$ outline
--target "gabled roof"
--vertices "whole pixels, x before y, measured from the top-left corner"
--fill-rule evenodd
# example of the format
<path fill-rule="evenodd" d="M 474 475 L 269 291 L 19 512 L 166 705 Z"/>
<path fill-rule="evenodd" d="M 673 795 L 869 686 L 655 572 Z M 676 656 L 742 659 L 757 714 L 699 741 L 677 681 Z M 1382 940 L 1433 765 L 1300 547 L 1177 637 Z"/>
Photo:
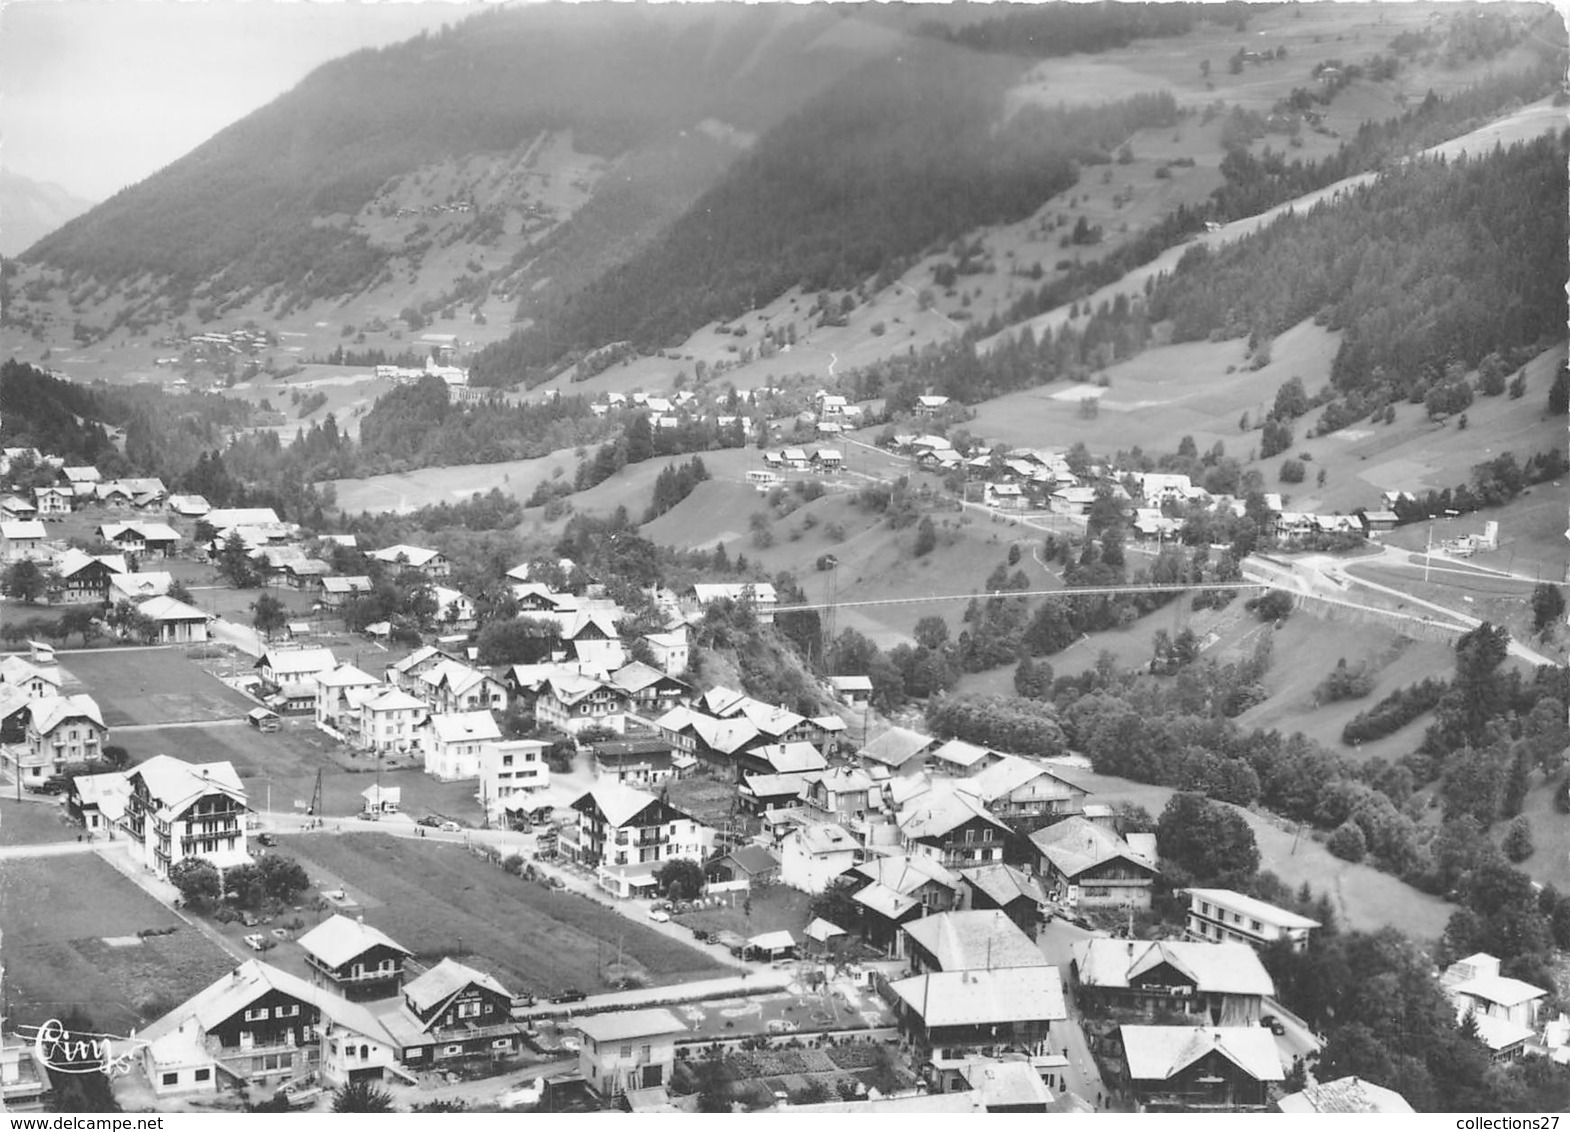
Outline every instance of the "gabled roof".
<path fill-rule="evenodd" d="M 572 705 L 602 688 L 609 687 L 601 681 L 575 672 L 558 671 L 547 678 L 546 683 L 552 693 L 564 704 Z"/>
<path fill-rule="evenodd" d="M 166 571 L 141 571 L 115 575 L 110 578 L 110 590 L 112 599 L 115 595 L 123 595 L 130 598 L 140 598 L 164 596 L 173 584 L 173 575 Z"/>
<path fill-rule="evenodd" d="M 990 863 L 981 867 L 966 870 L 962 878 L 979 891 L 984 893 L 1001 908 L 1005 908 L 1014 901 L 1024 898 L 1038 905 L 1046 904 L 1046 897 L 1037 880 L 1012 866 L 1000 863 Z"/>
<path fill-rule="evenodd" d="M 799 741 L 779 744 L 769 744 L 756 749 L 753 753 L 768 762 L 775 772 L 780 774 L 801 773 L 824 769 L 827 765 L 827 761 L 818 749 L 809 743 Z"/>
<path fill-rule="evenodd" d="M 968 768 L 986 759 L 994 753 L 989 750 L 959 739 L 950 739 L 933 750 L 930 754 L 931 758 Z"/>
<path fill-rule="evenodd" d="M 31 701 L 29 708 L 32 727 L 42 734 L 48 734 L 65 721 L 75 718 L 86 718 L 101 728 L 105 727 L 99 707 L 93 698 L 85 693 L 66 696 L 48 696 Z"/>
<path fill-rule="evenodd" d="M 913 758 L 934 747 L 939 742 L 935 738 L 902 728 L 893 727 L 863 747 L 861 754 L 862 758 L 896 769 L 902 766 Z"/>
<path fill-rule="evenodd" d="M 826 791 L 833 793 L 853 793 L 872 790 L 875 784 L 871 777 L 861 770 L 851 767 L 839 766 L 808 773 L 803 777 L 808 784 L 821 784 Z"/>
<path fill-rule="evenodd" d="M 689 1028 L 668 1009 L 657 1008 L 643 1010 L 617 1011 L 587 1016 L 577 1021 L 577 1027 L 583 1035 L 598 1043 L 628 1041 L 639 1038 L 686 1032 Z"/>
<path fill-rule="evenodd" d="M 383 946 L 412 957 L 411 952 L 377 929 L 361 921 L 336 913 L 297 940 L 301 948 L 331 967 L 338 967 L 375 946 Z"/>
<path fill-rule="evenodd" d="M 616 782 L 601 779 L 589 790 L 577 798 L 571 805 L 577 810 L 585 800 L 592 800 L 607 821 L 615 828 L 625 824 L 659 801 L 654 796 Z"/>
<path fill-rule="evenodd" d="M 47 530 L 43 522 L 39 520 L 13 520 L 0 522 L 0 536 L 10 540 L 43 539 L 47 537 Z"/>
<path fill-rule="evenodd" d="M 851 872 L 884 885 L 899 893 L 908 894 L 916 891 L 927 883 L 936 883 L 952 891 L 957 891 L 961 877 L 937 861 L 923 855 L 896 855 L 876 858 L 856 866 Z"/>
<path fill-rule="evenodd" d="M 1031 841 L 1045 858 L 1063 875 L 1071 878 L 1107 861 L 1122 859 L 1149 870 L 1153 874 L 1159 871 L 1155 862 L 1139 854 L 1123 839 L 1101 826 L 1076 816 L 1039 830 L 1031 835 Z"/>
<path fill-rule="evenodd" d="M 638 661 L 634 661 L 616 670 L 609 676 L 612 684 L 630 693 L 635 693 L 669 678 L 660 670 Z"/>
<path fill-rule="evenodd" d="M 1055 779 L 1074 789 L 1082 789 L 1063 777 L 1059 772 L 1015 755 L 1004 755 L 1000 761 L 982 770 L 966 782 L 961 784 L 961 788 L 988 803 L 1005 796 L 1040 777 L 1045 776 Z"/>
<path fill-rule="evenodd" d="M 1189 978 L 1200 993 L 1273 996 L 1275 985 L 1252 946 L 1238 942 L 1213 943 L 1202 941 L 1137 941 L 1106 938 L 1091 938 L 1076 942 L 1071 949 L 1083 985 L 1126 990 L 1143 974 L 1165 964 Z"/>
<path fill-rule="evenodd" d="M 329 576 L 322 579 L 323 590 L 329 593 L 341 593 L 368 592 L 372 587 L 371 579 L 367 576 Z"/>
<path fill-rule="evenodd" d="M 499 740 L 502 736 L 498 725 L 490 710 L 442 714 L 431 716 L 430 725 L 437 742 L 450 743 Z"/>
<path fill-rule="evenodd" d="M 839 825 L 832 823 L 810 823 L 799 828 L 793 836 L 806 852 L 815 855 L 855 851 L 858 846 L 857 841 Z"/>
<path fill-rule="evenodd" d="M 1029 1105 L 1045 1106 L 1053 1101 L 1053 1095 L 1036 1068 L 1029 1061 L 985 1059 L 968 1063 L 962 1071 L 967 1082 L 989 1110 Z"/>
<path fill-rule="evenodd" d="M 12 685 L 21 685 L 39 679 L 57 688 L 61 686 L 63 681 L 58 666 L 54 665 L 43 666 L 34 664 L 21 656 L 8 655 L 0 659 L 0 683 Z"/>
<path fill-rule="evenodd" d="M 370 687 L 380 685 L 382 681 L 348 663 L 343 663 L 329 671 L 317 673 L 318 685 L 325 688 L 342 687 Z"/>
<path fill-rule="evenodd" d="M 850 934 L 845 929 L 822 918 L 818 917 L 813 919 L 804 930 L 803 934 L 807 938 L 819 942 L 826 942 L 830 939 Z"/>
<path fill-rule="evenodd" d="M 370 552 L 368 557 L 390 564 L 397 563 L 401 557 L 411 566 L 418 567 L 425 565 L 440 556 L 440 551 L 403 544 L 398 544 Z"/>
<path fill-rule="evenodd" d="M 1310 1085 L 1300 1092 L 1281 1097 L 1276 1106 L 1284 1113 L 1413 1113 L 1412 1107 L 1398 1092 L 1368 1083 L 1357 1076 L 1347 1076 L 1328 1082 Z"/>
<path fill-rule="evenodd" d="M 323 1015 L 339 1025 L 389 1046 L 395 1044 L 385 1027 L 366 1008 L 275 967 L 250 959 L 142 1030 L 138 1036 L 141 1041 L 154 1042 L 177 1030 L 193 1017 L 205 1032 L 232 1017 L 269 992 L 277 991 L 317 1007 Z"/>
<path fill-rule="evenodd" d="M 749 698 L 742 692 L 723 686 L 717 686 L 704 692 L 700 698 L 705 710 L 717 717 L 723 717 L 740 711 Z"/>
<path fill-rule="evenodd" d="M 718 719 L 698 713 L 690 713 L 690 722 L 701 741 L 710 749 L 725 754 L 733 754 L 758 737 L 758 730 L 745 719 Z"/>
<path fill-rule="evenodd" d="M 807 776 L 800 774 L 757 774 L 744 776 L 743 782 L 745 787 L 755 797 L 761 798 L 785 795 L 799 797 L 803 790 Z"/>
<path fill-rule="evenodd" d="M 776 855 L 762 845 L 748 844 L 731 851 L 725 856 L 750 875 L 756 875 L 773 871 L 779 868 L 780 860 Z"/>
<path fill-rule="evenodd" d="M 870 694 L 873 688 L 870 677 L 863 675 L 847 675 L 829 677 L 829 684 L 838 692 L 865 692 Z"/>
<path fill-rule="evenodd" d="M 928 1027 L 965 1026 L 1041 1021 L 1060 1021 L 1068 1017 L 1058 968 L 1049 965 L 988 970 L 949 971 L 926 974 L 894 982 L 890 988 Z M 1272 1036 L 1263 1027 L 1255 1027 L 1267 1037 Z"/>
<path fill-rule="evenodd" d="M 919 906 L 919 902 L 913 897 L 896 891 L 888 886 L 875 882 L 855 892 L 852 897 L 855 902 L 888 919 L 896 921 L 913 909 Z"/>
<path fill-rule="evenodd" d="M 139 779 L 145 784 L 150 796 L 161 804 L 161 808 L 177 813 L 201 796 L 220 791 L 243 803 L 246 798 L 245 789 L 231 762 L 223 761 L 201 764 L 192 764 L 161 753 L 133 767 L 126 774 L 132 783 Z"/>
<path fill-rule="evenodd" d="M 56 560 L 55 567 L 62 577 L 69 578 L 96 563 L 116 573 L 124 574 L 129 572 L 124 556 L 120 554 L 98 555 L 90 555 L 75 548 L 70 548 Z"/>
<path fill-rule="evenodd" d="M 1135 1080 L 1166 1081 L 1214 1050 L 1257 1081 L 1282 1081 L 1284 1074 L 1274 1036 L 1264 1026 L 1199 1027 L 1122 1025 L 1120 1031 L 1130 1077 Z"/>
<path fill-rule="evenodd" d="M 177 622 L 200 621 L 205 623 L 209 618 L 208 614 L 202 610 L 165 595 L 151 598 L 137 606 L 139 612 L 158 622 Z"/>
<path fill-rule="evenodd" d="M 269 667 L 278 675 L 312 675 L 333 669 L 337 665 L 332 651 L 323 647 L 289 650 L 266 650 L 256 663 L 256 667 Z"/>
<path fill-rule="evenodd" d="M 107 821 L 118 822 L 123 817 L 130 794 L 129 780 L 124 772 L 109 772 L 101 774 L 76 776 L 73 781 L 73 788 L 81 806 L 96 806 Z"/>
<path fill-rule="evenodd" d="M 1516 979 L 1495 975 L 1485 975 L 1455 985 L 1452 989 L 1453 993 L 1500 1005 L 1507 1008 L 1547 996 L 1549 991 Z"/>
<path fill-rule="evenodd" d="M 805 721 L 805 717 L 787 709 L 764 703 L 750 698 L 741 704 L 740 715 L 744 718 L 762 733 L 777 737 L 785 734 Z"/>
<path fill-rule="evenodd" d="M 1049 962 L 1038 946 L 1000 909 L 977 911 L 951 911 L 925 917 L 905 926 L 904 930 L 911 940 L 932 955 L 940 970 L 949 971 L 1047 966 Z"/>
<path fill-rule="evenodd" d="M 979 819 L 1006 834 L 1010 831 L 969 795 L 956 792 L 943 793 L 929 793 L 913 801 L 899 817 L 898 824 L 902 835 L 912 839 L 939 838 L 973 820 Z"/>
<path fill-rule="evenodd" d="M 363 709 L 371 712 L 417 709 L 423 710 L 428 706 L 416 697 L 400 689 L 390 688 L 388 690 L 364 702 Z"/>
<path fill-rule="evenodd" d="M 473 984 L 510 999 L 512 995 L 492 976 L 445 957 L 441 962 L 405 986 L 404 997 L 417 1011 L 425 1012 L 450 998 Z"/>
<path fill-rule="evenodd" d="M 1507 1018 L 1474 1012 L 1473 1017 L 1479 1039 L 1492 1051 L 1497 1053 L 1531 1039 L 1535 1032 L 1531 1028 L 1512 1021 Z"/>

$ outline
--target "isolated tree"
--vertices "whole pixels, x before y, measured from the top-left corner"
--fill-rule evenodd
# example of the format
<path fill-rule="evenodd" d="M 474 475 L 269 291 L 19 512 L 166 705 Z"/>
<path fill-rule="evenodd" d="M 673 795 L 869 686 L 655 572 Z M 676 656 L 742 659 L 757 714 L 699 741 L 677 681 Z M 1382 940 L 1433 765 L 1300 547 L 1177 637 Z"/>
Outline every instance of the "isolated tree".
<path fill-rule="evenodd" d="M 1522 813 L 1511 820 L 1507 828 L 1506 834 L 1502 844 L 1502 848 L 1506 856 L 1511 862 L 1520 863 L 1531 857 L 1535 850 L 1530 820 Z"/>
<path fill-rule="evenodd" d="M 703 868 L 697 861 L 687 858 L 675 858 L 662 863 L 654 872 L 654 879 L 659 889 L 667 898 L 675 900 L 692 899 L 701 894 L 704 884 Z"/>
<path fill-rule="evenodd" d="M 1531 599 L 1531 607 L 1533 612 L 1534 630 L 1540 632 L 1564 615 L 1566 607 L 1566 602 L 1561 587 L 1553 583 L 1541 582 L 1535 587 Z"/>
<path fill-rule="evenodd" d="M 1548 396 L 1547 407 L 1550 415 L 1564 415 L 1570 411 L 1570 363 L 1562 363 L 1556 374 Z"/>
<path fill-rule="evenodd" d="M 914 628 L 913 635 L 918 645 L 929 650 L 937 650 L 949 641 L 949 630 L 944 618 L 934 615 L 930 615 L 919 619 Z"/>
<path fill-rule="evenodd" d="M 14 598 L 27 604 L 37 604 L 47 591 L 45 572 L 36 563 L 29 559 L 22 559 L 9 566 L 0 578 L 0 588 L 6 596 Z"/>
<path fill-rule="evenodd" d="M 310 878 L 305 869 L 294 859 L 273 854 L 269 854 L 257 860 L 257 868 L 261 885 L 267 896 L 284 903 L 290 903 L 310 886 Z"/>
<path fill-rule="evenodd" d="M 1226 804 L 1212 801 L 1197 793 L 1178 793 L 1172 797 L 1157 823 L 1157 849 L 1162 859 L 1175 863 L 1201 881 L 1217 880 L 1242 881 L 1257 872 L 1260 857 L 1254 833 L 1242 815 Z"/>
<path fill-rule="evenodd" d="M 935 527 L 930 517 L 923 517 L 918 525 L 914 549 L 915 557 L 923 557 L 935 549 L 937 542 L 937 536 Z"/>
<path fill-rule="evenodd" d="M 281 601 L 272 594 L 263 593 L 250 606 L 253 613 L 252 624 L 255 629 L 268 639 L 286 624 L 288 611 Z"/>
<path fill-rule="evenodd" d="M 1360 826 L 1350 819 L 1341 824 L 1334 832 L 1326 846 L 1333 855 L 1350 862 L 1361 862 L 1366 855 L 1367 847 L 1365 836 Z"/>
<path fill-rule="evenodd" d="M 194 857 L 187 857 L 169 868 L 169 879 L 178 889 L 185 904 L 199 910 L 211 908 L 222 898 L 223 882 L 218 869 L 208 861 Z"/>

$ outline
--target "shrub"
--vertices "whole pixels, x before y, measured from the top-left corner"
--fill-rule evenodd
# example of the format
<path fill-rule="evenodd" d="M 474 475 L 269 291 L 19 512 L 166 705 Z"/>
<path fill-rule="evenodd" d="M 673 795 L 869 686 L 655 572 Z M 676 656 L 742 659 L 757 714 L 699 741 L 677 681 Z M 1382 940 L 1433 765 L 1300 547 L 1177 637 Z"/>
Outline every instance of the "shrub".
<path fill-rule="evenodd" d="M 1366 840 L 1361 827 L 1349 819 L 1336 829 L 1329 840 L 1327 847 L 1332 854 L 1342 859 L 1354 862 L 1361 862 L 1367 854 Z"/>
<path fill-rule="evenodd" d="M 1306 469 L 1301 461 L 1294 459 L 1288 459 L 1279 467 L 1278 476 L 1281 483 L 1302 483 L 1306 476 Z"/>
<path fill-rule="evenodd" d="M 1531 857 L 1535 850 L 1529 818 L 1525 814 L 1516 816 L 1509 824 L 1502 846 L 1505 855 L 1512 863 L 1520 863 Z"/>

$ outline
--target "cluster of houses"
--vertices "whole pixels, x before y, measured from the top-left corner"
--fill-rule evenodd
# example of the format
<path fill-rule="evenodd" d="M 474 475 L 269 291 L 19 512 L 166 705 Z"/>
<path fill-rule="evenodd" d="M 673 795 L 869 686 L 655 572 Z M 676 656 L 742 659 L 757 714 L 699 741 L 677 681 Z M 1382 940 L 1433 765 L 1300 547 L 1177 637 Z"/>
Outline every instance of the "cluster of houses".
<path fill-rule="evenodd" d="M 35 645 L 30 659 L 15 654 L 0 658 L 0 767 L 26 790 L 40 791 L 73 764 L 88 763 L 102 758 L 109 732 L 98 703 L 86 692 L 66 690 L 66 681 L 48 646 Z"/>
<path fill-rule="evenodd" d="M 446 386 L 449 404 L 479 404 L 497 396 L 499 391 L 493 388 L 470 385 L 468 370 L 440 362 L 433 356 L 427 358 L 423 367 L 403 367 L 395 365 L 377 365 L 374 370 L 376 378 L 389 380 L 396 384 L 413 384 L 429 376 L 440 378 Z"/>

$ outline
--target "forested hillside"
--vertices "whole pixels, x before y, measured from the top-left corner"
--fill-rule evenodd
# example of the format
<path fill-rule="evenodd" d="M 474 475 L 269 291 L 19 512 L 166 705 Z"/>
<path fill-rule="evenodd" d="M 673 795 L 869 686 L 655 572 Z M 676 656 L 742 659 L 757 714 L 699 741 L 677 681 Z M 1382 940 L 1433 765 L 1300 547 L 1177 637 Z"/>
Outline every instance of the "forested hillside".
<path fill-rule="evenodd" d="M 211 276 L 222 277 L 199 297 L 213 301 L 270 291 L 311 298 L 351 294 L 372 281 L 388 257 L 361 233 L 315 219 L 355 214 L 389 178 L 452 156 L 514 150 L 544 130 L 571 128 L 578 150 L 611 158 L 712 117 L 758 132 L 862 60 L 866 49 L 837 50 L 832 33 L 844 17 L 825 10 L 789 5 L 664 5 L 653 8 L 587 5 L 541 6 L 488 12 L 437 33 L 383 49 L 364 50 L 320 68 L 290 92 L 222 132 L 187 156 L 41 241 L 24 258 L 112 284 L 146 274 L 166 278 L 170 309 L 177 312 Z"/>

